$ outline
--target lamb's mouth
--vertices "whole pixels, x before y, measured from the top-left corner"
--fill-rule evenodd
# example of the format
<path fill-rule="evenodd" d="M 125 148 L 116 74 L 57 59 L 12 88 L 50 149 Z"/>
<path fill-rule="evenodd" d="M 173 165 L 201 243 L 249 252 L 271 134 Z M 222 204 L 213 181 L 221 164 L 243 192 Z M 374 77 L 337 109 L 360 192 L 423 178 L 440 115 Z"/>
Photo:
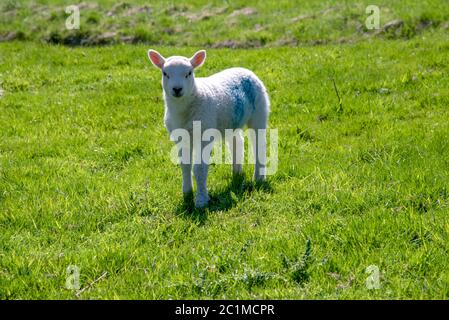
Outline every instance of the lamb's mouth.
<path fill-rule="evenodd" d="M 181 93 L 173 93 L 173 95 L 172 93 L 173 97 L 179 98 L 183 96 L 183 94 Z"/>

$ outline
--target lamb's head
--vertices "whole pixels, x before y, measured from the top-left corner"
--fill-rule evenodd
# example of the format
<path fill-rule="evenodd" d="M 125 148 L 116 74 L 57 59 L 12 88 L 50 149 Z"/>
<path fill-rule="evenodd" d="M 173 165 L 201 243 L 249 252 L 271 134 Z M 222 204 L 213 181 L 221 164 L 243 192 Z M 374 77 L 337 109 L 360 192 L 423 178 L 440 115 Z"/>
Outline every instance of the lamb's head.
<path fill-rule="evenodd" d="M 204 63 L 206 56 L 206 51 L 202 50 L 197 52 L 192 58 L 188 58 L 180 56 L 173 56 L 166 59 L 155 50 L 148 50 L 148 56 L 153 65 L 161 70 L 162 74 L 162 85 L 166 95 L 170 97 L 180 98 L 190 96 L 194 87 L 194 69 L 200 66 Z"/>

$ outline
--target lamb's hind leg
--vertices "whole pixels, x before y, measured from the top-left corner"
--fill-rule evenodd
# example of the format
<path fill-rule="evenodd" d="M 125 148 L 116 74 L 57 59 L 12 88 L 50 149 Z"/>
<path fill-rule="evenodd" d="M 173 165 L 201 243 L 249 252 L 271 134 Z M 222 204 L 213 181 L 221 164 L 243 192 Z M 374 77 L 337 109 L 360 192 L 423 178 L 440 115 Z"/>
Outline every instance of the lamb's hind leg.
<path fill-rule="evenodd" d="M 227 138 L 227 142 L 231 152 L 232 156 L 232 161 L 233 173 L 234 177 L 239 176 L 243 173 L 244 150 L 244 140 L 242 134 L 242 129 L 237 129 L 231 136 Z"/>
<path fill-rule="evenodd" d="M 256 111 L 248 121 L 248 127 L 250 130 L 249 135 L 251 139 L 252 143 L 253 157 L 254 155 L 255 163 L 254 177 L 256 181 L 261 181 L 265 180 L 266 173 L 265 173 L 267 157 L 266 152 L 267 143 L 266 138 L 266 132 L 268 116 L 268 102 L 264 99 L 263 99 L 256 108 Z"/>

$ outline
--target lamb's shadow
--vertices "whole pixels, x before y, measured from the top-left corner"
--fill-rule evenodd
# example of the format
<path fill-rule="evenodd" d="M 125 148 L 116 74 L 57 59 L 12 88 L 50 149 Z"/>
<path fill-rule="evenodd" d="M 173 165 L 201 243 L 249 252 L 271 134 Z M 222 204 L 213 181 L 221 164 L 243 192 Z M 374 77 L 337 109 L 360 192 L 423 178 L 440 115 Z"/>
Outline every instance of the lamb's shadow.
<path fill-rule="evenodd" d="M 199 222 L 201 224 L 207 220 L 208 213 L 219 211 L 226 211 L 237 205 L 243 198 L 248 196 L 253 192 L 257 190 L 270 193 L 273 191 L 269 181 L 256 182 L 252 180 L 248 180 L 243 176 L 234 176 L 228 185 L 224 189 L 218 190 L 209 194 L 210 198 L 209 204 L 206 208 L 202 209 L 195 208 L 193 194 L 190 194 L 183 199 L 182 203 L 178 206 L 177 211 L 178 215 L 192 219 Z"/>

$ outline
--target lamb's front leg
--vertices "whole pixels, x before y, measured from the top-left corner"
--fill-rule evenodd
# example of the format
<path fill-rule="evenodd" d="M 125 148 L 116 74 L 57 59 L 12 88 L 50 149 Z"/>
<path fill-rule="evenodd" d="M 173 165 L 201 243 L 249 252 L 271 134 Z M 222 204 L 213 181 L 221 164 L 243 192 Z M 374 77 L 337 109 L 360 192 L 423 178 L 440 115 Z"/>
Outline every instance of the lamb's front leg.
<path fill-rule="evenodd" d="M 192 167 L 191 163 L 187 164 L 181 164 L 182 174 L 182 188 L 183 194 L 185 199 L 188 199 L 192 197 L 193 190 L 192 181 Z"/>
<path fill-rule="evenodd" d="M 196 207 L 201 208 L 207 206 L 209 198 L 207 187 L 207 181 L 208 169 L 210 158 L 210 152 L 202 152 L 206 144 L 203 141 L 201 144 L 201 150 L 195 150 L 196 156 L 195 155 L 194 173 L 197 186 L 195 205 Z M 198 156 L 198 152 L 200 152 L 201 156 Z"/>
<path fill-rule="evenodd" d="M 189 138 L 189 140 L 185 139 L 188 141 L 184 144 L 186 145 L 178 146 L 178 155 L 180 162 L 182 173 L 182 189 L 185 200 L 191 199 L 193 195 L 192 176 L 192 148 L 193 150 L 192 142 Z"/>
<path fill-rule="evenodd" d="M 194 167 L 194 172 L 197 185 L 197 188 L 195 204 L 196 207 L 201 208 L 207 206 L 209 199 L 207 187 L 208 164 L 204 163 L 200 163 L 202 164 L 195 164 Z"/>

